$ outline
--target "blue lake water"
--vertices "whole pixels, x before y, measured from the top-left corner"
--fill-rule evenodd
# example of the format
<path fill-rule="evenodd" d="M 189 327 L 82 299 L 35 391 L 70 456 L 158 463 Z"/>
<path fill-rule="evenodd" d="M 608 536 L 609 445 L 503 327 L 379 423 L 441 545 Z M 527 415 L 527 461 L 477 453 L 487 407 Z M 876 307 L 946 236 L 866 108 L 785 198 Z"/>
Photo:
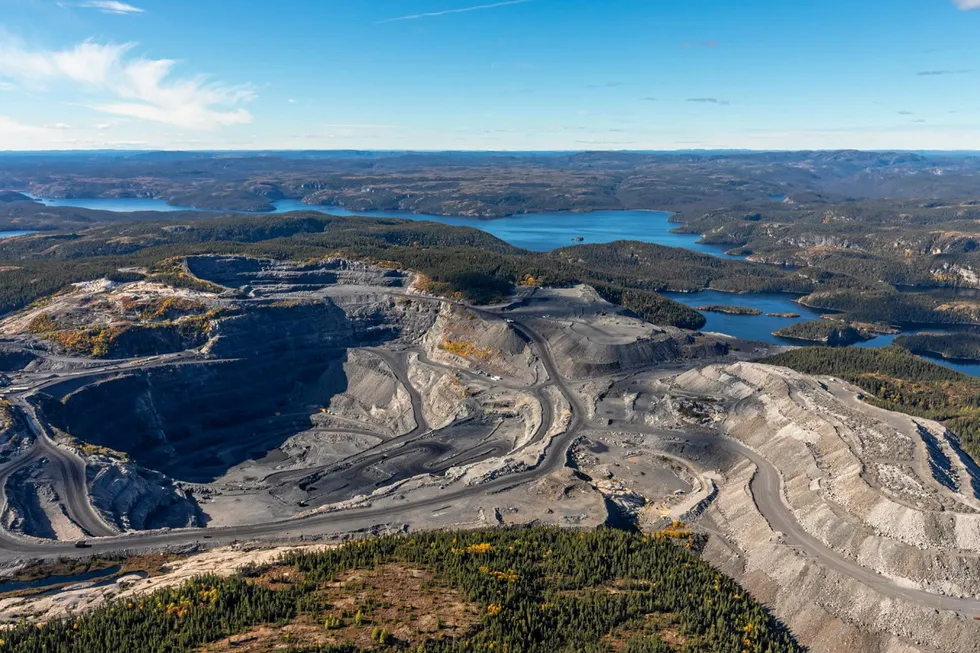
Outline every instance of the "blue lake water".
<path fill-rule="evenodd" d="M 772 335 L 774 331 L 795 323 L 820 319 L 821 312 L 797 303 L 793 295 L 777 293 L 762 293 L 734 294 L 711 290 L 694 293 L 662 293 L 667 297 L 693 308 L 706 305 L 739 306 L 761 310 L 764 314 L 760 316 L 745 316 L 703 311 L 707 321 L 703 331 L 722 333 L 741 338 L 776 344 L 797 345 L 806 344 Z M 940 331 L 935 329 L 916 329 L 898 334 L 880 335 L 871 340 L 856 344 L 857 347 L 876 348 L 891 345 L 896 337 L 927 331 L 933 334 Z M 965 363 L 948 361 L 940 358 L 925 357 L 932 361 L 974 376 L 980 376 L 980 363 Z M 800 318 L 784 318 L 770 317 L 764 313 L 798 313 Z"/>
<path fill-rule="evenodd" d="M 652 211 L 601 211 L 590 213 L 545 213 L 520 215 L 490 220 L 383 211 L 355 212 L 339 207 L 307 205 L 298 200 L 275 201 L 275 214 L 296 211 L 314 211 L 341 216 L 360 216 L 431 221 L 454 226 L 468 226 L 483 230 L 515 246 L 535 251 L 546 251 L 577 244 L 572 238 L 582 238 L 583 244 L 631 240 L 661 244 L 726 258 L 740 258 L 726 255 L 722 246 L 698 243 L 699 235 L 670 233 L 676 225 L 667 221 L 671 213 Z M 709 290 L 696 293 L 664 293 L 669 297 L 691 307 L 713 304 L 743 306 L 764 311 L 762 316 L 742 316 L 705 312 L 707 323 L 703 330 L 728 334 L 736 337 L 778 344 L 802 344 L 771 335 L 773 331 L 797 322 L 819 319 L 820 312 L 796 303 L 794 295 L 774 293 L 756 293 L 739 295 Z M 194 210 L 189 207 L 173 207 L 158 199 L 85 199 L 53 200 L 34 198 L 50 206 L 69 206 L 118 212 Z M 980 376 L 980 364 L 956 363 L 939 359 L 931 360 L 975 376 Z M 864 347 L 889 346 L 896 336 L 881 336 L 855 346 Z M 801 318 L 771 318 L 764 313 L 799 313 Z M 1 238 L 30 232 L 0 232 Z M 774 200 L 786 199 L 781 196 L 773 196 Z"/>
<path fill-rule="evenodd" d="M 487 220 L 396 212 L 354 212 L 338 207 L 312 207 L 305 205 L 300 208 L 277 201 L 277 210 L 317 210 L 334 215 L 397 218 L 435 222 L 455 226 L 466 226 L 483 230 L 517 247 L 535 251 L 550 251 L 557 248 L 579 244 L 598 244 L 624 240 L 631 240 L 687 249 L 724 258 L 734 258 L 725 254 L 725 247 L 698 243 L 700 235 L 670 233 L 678 224 L 668 222 L 671 213 L 639 210 L 613 211 L 600 211 L 589 213 L 576 213 L 564 212 L 527 214 Z"/>
<path fill-rule="evenodd" d="M 119 212 L 153 211 L 168 212 L 187 210 L 194 210 L 187 207 L 177 207 L 168 205 L 165 200 L 146 198 L 106 198 L 54 199 L 40 198 L 28 193 L 23 193 L 47 206 L 58 207 L 68 207 Z"/>
<path fill-rule="evenodd" d="M 35 231 L 0 231 L 0 239 L 8 238 L 18 236 L 36 233 Z"/>
<path fill-rule="evenodd" d="M 706 311 L 702 314 L 708 319 L 704 331 L 722 333 L 741 338 L 777 344 L 800 344 L 799 342 L 778 338 L 771 332 L 795 323 L 815 320 L 820 318 L 820 312 L 794 302 L 796 296 L 782 293 L 762 293 L 734 294 L 711 290 L 707 290 L 696 293 L 683 293 L 667 292 L 663 295 L 693 308 L 706 305 L 739 306 L 763 311 L 763 315 L 757 316 L 733 315 Z M 765 313 L 798 313 L 801 318 L 784 318 L 770 317 Z"/>
<path fill-rule="evenodd" d="M 451 217 L 403 212 L 379 211 L 351 211 L 341 207 L 307 205 L 298 200 L 273 201 L 275 214 L 293 211 L 314 211 L 341 216 L 360 216 L 430 221 L 456 226 L 468 226 L 483 230 L 515 246 L 535 251 L 546 251 L 579 243 L 572 238 L 582 238 L 581 243 L 606 243 L 618 240 L 633 240 L 685 248 L 703 253 L 729 258 L 724 252 L 725 247 L 697 243 L 701 236 L 694 234 L 674 234 L 669 231 L 679 225 L 667 222 L 671 213 L 652 211 L 602 211 L 590 213 L 575 213 L 565 212 L 530 214 L 487 220 L 463 217 Z M 48 206 L 74 207 L 117 212 L 150 211 L 170 212 L 195 209 L 167 205 L 165 200 L 144 198 L 120 199 L 46 199 L 30 196 Z"/>

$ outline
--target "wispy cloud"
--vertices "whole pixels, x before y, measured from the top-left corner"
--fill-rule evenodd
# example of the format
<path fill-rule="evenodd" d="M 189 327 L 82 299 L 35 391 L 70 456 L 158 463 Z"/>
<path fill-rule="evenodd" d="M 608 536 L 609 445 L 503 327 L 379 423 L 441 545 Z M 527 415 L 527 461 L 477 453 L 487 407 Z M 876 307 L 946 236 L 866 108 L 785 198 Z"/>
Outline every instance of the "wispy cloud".
<path fill-rule="evenodd" d="M 600 84 L 592 84 L 588 85 L 588 88 L 614 88 L 626 86 L 630 84 L 626 82 L 616 81 L 610 81 Z"/>
<path fill-rule="evenodd" d="M 381 24 L 435 17 L 453 14 L 465 13 L 521 4 L 531 2 L 531 0 L 506 0 L 506 1 L 489 4 L 431 12 L 407 15 L 378 21 L 376 24 Z"/>
<path fill-rule="evenodd" d="M 252 115 L 238 105 L 254 99 L 255 93 L 250 85 L 232 86 L 211 82 L 205 76 L 177 77 L 173 74 L 175 61 L 167 59 L 150 59 L 130 56 L 136 44 L 101 44 L 85 41 L 69 49 L 51 51 L 31 49 L 11 41 L 0 44 L 0 81 L 14 82 L 39 92 L 56 93 L 63 99 L 79 96 L 78 103 L 103 113 L 172 125 L 189 129 L 210 129 L 252 122 Z"/>
<path fill-rule="evenodd" d="M 145 13 L 144 9 L 122 2 L 115 0 L 91 0 L 77 5 L 80 7 L 96 9 L 104 13 L 123 15 Z"/>
<path fill-rule="evenodd" d="M 901 110 L 897 112 L 899 115 L 903 115 L 907 116 L 914 115 L 912 111 L 905 110 Z"/>
<path fill-rule="evenodd" d="M 394 125 L 374 124 L 359 124 L 343 123 L 341 124 L 324 124 L 323 127 L 330 128 L 337 128 L 341 129 L 345 128 L 356 129 L 395 129 L 398 127 Z"/>
<path fill-rule="evenodd" d="M 975 71 L 972 69 L 944 69 L 940 70 L 936 70 L 920 71 L 916 74 L 919 76 L 932 76 L 955 75 L 969 74 Z M 980 0 L 977 0 L 977 7 L 980 7 Z"/>
<path fill-rule="evenodd" d="M 954 0 L 955 5 L 963 10 L 980 9 L 980 0 Z"/>
<path fill-rule="evenodd" d="M 648 96 L 641 99 L 645 101 L 653 102 L 658 101 L 658 98 L 652 96 Z"/>
<path fill-rule="evenodd" d="M 695 103 L 707 103 L 719 105 L 729 105 L 729 102 L 727 100 L 723 100 L 713 97 L 702 97 L 698 98 L 690 98 L 685 101 Z"/>

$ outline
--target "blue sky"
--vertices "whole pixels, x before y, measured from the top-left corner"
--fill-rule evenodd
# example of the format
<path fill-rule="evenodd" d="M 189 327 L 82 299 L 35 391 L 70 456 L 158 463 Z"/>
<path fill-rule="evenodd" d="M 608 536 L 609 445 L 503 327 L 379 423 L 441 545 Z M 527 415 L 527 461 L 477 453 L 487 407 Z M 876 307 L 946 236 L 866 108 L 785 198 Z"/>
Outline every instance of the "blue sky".
<path fill-rule="evenodd" d="M 0 149 L 162 148 L 199 149 L 458 149 L 527 150 L 752 148 L 757 149 L 980 149 L 980 0 L 414 0 L 0 0 Z"/>

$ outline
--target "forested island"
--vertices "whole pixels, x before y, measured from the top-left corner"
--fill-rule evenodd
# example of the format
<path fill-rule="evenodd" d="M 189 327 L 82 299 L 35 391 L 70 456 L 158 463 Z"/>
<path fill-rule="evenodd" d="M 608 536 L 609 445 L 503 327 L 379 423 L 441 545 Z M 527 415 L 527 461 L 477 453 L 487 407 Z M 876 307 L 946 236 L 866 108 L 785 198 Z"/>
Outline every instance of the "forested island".
<path fill-rule="evenodd" d="M 876 335 L 854 325 L 833 320 L 815 320 L 793 324 L 775 331 L 774 335 L 785 338 L 814 342 L 832 346 L 846 346 L 872 339 Z"/>
<path fill-rule="evenodd" d="M 703 306 L 698 306 L 697 310 L 704 312 L 714 312 L 731 315 L 752 316 L 762 315 L 762 310 L 739 306 L 717 305 L 705 305 Z"/>

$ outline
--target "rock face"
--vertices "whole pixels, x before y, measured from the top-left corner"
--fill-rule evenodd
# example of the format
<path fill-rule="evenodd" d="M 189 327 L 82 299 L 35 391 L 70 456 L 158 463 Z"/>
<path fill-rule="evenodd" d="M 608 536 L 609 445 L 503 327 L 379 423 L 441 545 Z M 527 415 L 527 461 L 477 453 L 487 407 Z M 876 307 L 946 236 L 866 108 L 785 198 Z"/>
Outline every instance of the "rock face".
<path fill-rule="evenodd" d="M 280 291 L 287 287 L 293 291 L 316 288 L 334 284 L 387 287 L 402 287 L 408 283 L 408 274 L 394 270 L 388 270 L 367 264 L 340 258 L 333 258 L 308 264 L 238 256 L 197 256 L 188 258 L 186 264 L 189 271 L 198 277 L 226 287 L 239 289 L 258 295 Z"/>
<path fill-rule="evenodd" d="M 438 319 L 422 340 L 429 358 L 438 363 L 479 372 L 491 376 L 513 378 L 529 385 L 537 380 L 538 375 L 535 365 L 535 358 L 529 345 L 504 321 L 486 322 L 467 310 L 456 306 L 444 305 L 440 310 Z"/>
<path fill-rule="evenodd" d="M 46 460 L 40 459 L 33 464 L 13 474 L 3 489 L 7 501 L 2 517 L 4 527 L 8 530 L 30 536 L 48 539 L 74 539 L 85 535 L 72 521 L 66 512 L 60 496 L 63 491 L 58 479 L 50 473 Z"/>
<path fill-rule="evenodd" d="M 347 389 L 332 398 L 326 411 L 314 417 L 318 427 L 327 428 L 332 425 L 338 428 L 374 428 L 390 436 L 400 435 L 412 431 L 417 425 L 409 392 L 399 380 L 388 364 L 380 356 L 364 350 L 352 350 L 347 354 L 343 367 L 344 374 L 348 380 Z"/>
<path fill-rule="evenodd" d="M 680 414 L 678 420 L 689 423 L 694 419 L 750 447 L 777 469 L 782 479 L 779 497 L 799 525 L 835 556 L 878 573 L 894 585 L 949 597 L 980 596 L 980 498 L 975 469 L 957 448 L 953 437 L 939 424 L 879 410 L 857 401 L 854 390 L 835 380 L 810 378 L 783 368 L 743 363 L 689 371 L 673 380 L 670 391 L 700 399 L 698 415 Z M 864 643 L 856 650 L 907 651 L 937 650 L 921 644 L 942 635 L 935 645 L 942 651 L 976 651 L 980 626 L 951 612 L 931 610 L 890 590 L 864 585 L 826 561 L 814 564 L 780 544 L 781 538 L 761 513 L 750 480 L 754 477 L 752 465 L 743 463 L 735 469 L 707 516 L 729 539 L 714 542 L 707 556 L 741 579 L 752 592 L 775 605 L 777 614 L 818 651 L 854 650 L 833 643 L 855 638 Z"/>
<path fill-rule="evenodd" d="M 98 464 L 88 461 L 89 488 L 92 504 L 106 520 L 121 530 L 137 529 L 176 528 L 203 526 L 204 520 L 196 501 L 162 474 L 130 464 L 113 463 L 108 461 Z"/>
<path fill-rule="evenodd" d="M 212 357 L 228 361 L 201 365 L 161 367 L 121 374 L 74 391 L 69 383 L 49 389 L 52 399 L 45 402 L 45 412 L 57 427 L 86 442 L 125 452 L 141 465 L 159 470 L 177 479 L 208 483 L 235 465 L 276 448 L 289 437 L 310 427 L 312 416 L 349 388 L 343 365 L 349 348 L 378 344 L 396 338 L 401 332 L 394 300 L 383 300 L 368 304 L 349 304 L 349 313 L 332 302 L 260 305 L 220 322 L 208 351 Z"/>

